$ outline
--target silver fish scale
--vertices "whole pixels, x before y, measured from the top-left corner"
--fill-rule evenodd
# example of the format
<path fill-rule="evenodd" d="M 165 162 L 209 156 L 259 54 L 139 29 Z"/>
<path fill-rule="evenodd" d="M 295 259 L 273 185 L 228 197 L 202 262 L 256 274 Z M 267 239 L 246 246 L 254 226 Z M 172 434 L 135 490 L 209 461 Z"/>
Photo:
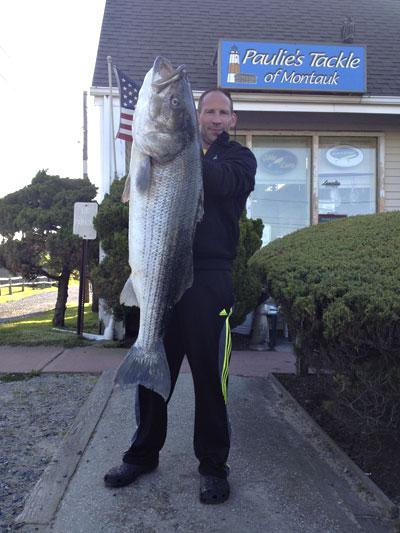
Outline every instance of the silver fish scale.
<path fill-rule="evenodd" d="M 178 301 L 186 289 L 191 286 L 193 278 L 193 264 L 192 249 L 195 227 L 202 214 L 202 183 L 200 163 L 198 155 L 198 145 L 194 143 L 183 151 L 170 163 L 163 165 L 153 163 L 150 187 L 142 193 L 135 188 L 130 209 L 130 241 L 135 243 L 130 250 L 130 260 L 133 284 L 139 303 L 141 312 L 140 327 L 137 343 L 145 352 L 162 339 L 167 311 Z"/>

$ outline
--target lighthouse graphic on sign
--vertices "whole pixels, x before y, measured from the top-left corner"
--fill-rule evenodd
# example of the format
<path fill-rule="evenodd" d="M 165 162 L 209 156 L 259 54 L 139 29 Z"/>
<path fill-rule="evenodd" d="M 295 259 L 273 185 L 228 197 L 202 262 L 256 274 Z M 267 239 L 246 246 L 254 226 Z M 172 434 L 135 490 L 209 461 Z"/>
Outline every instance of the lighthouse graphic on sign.
<path fill-rule="evenodd" d="M 233 45 L 230 50 L 229 58 L 228 71 L 227 82 L 230 83 L 234 83 L 235 81 L 235 74 L 241 73 L 240 72 L 240 61 L 238 48 L 234 45 Z"/>
<path fill-rule="evenodd" d="M 240 60 L 239 51 L 236 45 L 232 45 L 229 55 L 228 72 L 227 79 L 227 83 L 249 83 L 253 84 L 257 83 L 257 79 L 256 75 L 252 74 L 246 74 L 240 72 Z"/>

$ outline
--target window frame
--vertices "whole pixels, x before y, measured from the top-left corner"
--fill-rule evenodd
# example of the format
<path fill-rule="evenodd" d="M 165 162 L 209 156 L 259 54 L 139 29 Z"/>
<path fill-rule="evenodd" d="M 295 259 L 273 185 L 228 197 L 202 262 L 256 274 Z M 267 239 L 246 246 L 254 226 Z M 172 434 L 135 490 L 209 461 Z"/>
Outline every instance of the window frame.
<path fill-rule="evenodd" d="M 318 224 L 318 217 L 319 213 L 318 202 L 318 167 L 319 141 L 321 137 L 363 137 L 374 138 L 376 141 L 376 164 L 375 173 L 376 177 L 375 190 L 375 213 L 379 213 L 384 211 L 384 165 L 385 143 L 385 133 L 379 131 L 361 132 L 357 131 L 301 130 L 245 130 L 241 129 L 235 131 L 236 136 L 244 136 L 246 140 L 246 146 L 251 150 L 253 145 L 252 140 L 254 136 L 291 137 L 310 137 L 311 154 L 310 185 L 309 189 L 310 193 L 310 199 L 309 225 L 313 225 Z"/>

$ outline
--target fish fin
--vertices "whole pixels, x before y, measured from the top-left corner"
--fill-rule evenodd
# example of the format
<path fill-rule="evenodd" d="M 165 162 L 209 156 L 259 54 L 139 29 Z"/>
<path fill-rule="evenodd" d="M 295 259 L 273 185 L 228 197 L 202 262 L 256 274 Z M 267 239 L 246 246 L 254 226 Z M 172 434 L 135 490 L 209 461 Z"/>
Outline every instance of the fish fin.
<path fill-rule="evenodd" d="M 150 184 L 151 168 L 151 161 L 149 156 L 142 156 L 141 160 L 136 171 L 136 184 L 139 190 L 143 191 L 147 190 Z M 131 175 L 128 175 L 121 198 L 122 202 L 125 203 L 129 202 L 130 198 L 131 179 Z"/>
<path fill-rule="evenodd" d="M 132 281 L 131 277 L 129 277 L 126 282 L 124 286 L 120 295 L 120 303 L 128 307 L 132 307 L 135 306 L 139 307 L 138 300 L 134 290 Z"/>
<path fill-rule="evenodd" d="M 149 188 L 151 179 L 151 158 L 140 150 L 138 146 L 137 147 L 134 141 L 132 147 L 130 165 L 129 172 L 130 180 L 132 183 L 139 191 L 143 192 Z"/>
<path fill-rule="evenodd" d="M 150 185 L 151 175 L 151 161 L 150 157 L 142 154 L 139 163 L 136 167 L 135 179 L 137 188 L 142 192 L 148 189 Z"/>
<path fill-rule="evenodd" d="M 126 179 L 124 188 L 121 199 L 123 203 L 125 203 L 129 202 L 130 196 L 130 181 L 131 183 L 130 175 L 128 175 L 127 179 Z"/>
<path fill-rule="evenodd" d="M 160 339 L 150 350 L 144 350 L 142 347 L 135 344 L 131 347 L 118 369 L 115 378 L 115 383 L 122 385 L 132 384 L 133 385 L 141 385 L 157 393 L 167 401 L 170 394 L 171 386 L 170 370 L 167 361 L 163 343 Z"/>

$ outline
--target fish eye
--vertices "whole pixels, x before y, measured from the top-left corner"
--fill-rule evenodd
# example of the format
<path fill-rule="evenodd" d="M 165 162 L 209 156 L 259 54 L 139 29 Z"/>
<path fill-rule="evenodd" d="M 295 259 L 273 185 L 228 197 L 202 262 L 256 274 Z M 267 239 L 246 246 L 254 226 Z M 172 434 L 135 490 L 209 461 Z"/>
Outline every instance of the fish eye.
<path fill-rule="evenodd" d="M 170 102 L 173 107 L 178 107 L 180 103 L 179 99 L 177 97 L 173 96 L 172 95 Z"/>

